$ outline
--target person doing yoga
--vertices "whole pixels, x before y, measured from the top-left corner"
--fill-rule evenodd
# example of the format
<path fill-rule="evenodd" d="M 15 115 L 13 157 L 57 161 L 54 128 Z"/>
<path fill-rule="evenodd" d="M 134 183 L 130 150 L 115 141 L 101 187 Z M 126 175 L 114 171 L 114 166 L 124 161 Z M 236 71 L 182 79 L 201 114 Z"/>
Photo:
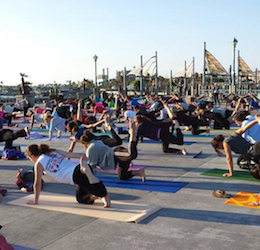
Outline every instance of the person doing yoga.
<path fill-rule="evenodd" d="M 13 147 L 13 141 L 20 137 L 25 137 L 29 135 L 30 133 L 28 128 L 26 127 L 23 129 L 15 131 L 8 129 L 2 129 L 1 125 L 0 128 L 0 142 L 5 142 L 5 148 L 8 149 L 12 149 Z"/>
<path fill-rule="evenodd" d="M 135 126 L 134 122 L 130 122 L 129 127 L 129 132 L 130 136 L 129 140 L 130 156 L 126 148 L 120 147 L 112 148 L 106 145 L 100 140 L 95 140 L 95 136 L 86 129 L 80 139 L 81 143 L 82 143 L 86 150 L 86 156 L 88 160 L 88 164 L 94 169 L 98 166 L 99 168 L 104 170 L 111 169 L 115 169 L 118 164 L 118 178 L 122 180 L 127 180 L 135 176 L 140 176 L 142 179 L 142 181 L 145 181 L 145 176 L 144 169 L 140 169 L 135 171 L 130 171 L 129 169 L 131 161 L 136 158 L 138 153 L 137 150 L 137 143 L 135 133 Z"/>
<path fill-rule="evenodd" d="M 116 133 L 109 123 L 109 119 L 108 118 L 99 121 L 93 124 L 89 124 L 87 125 L 78 123 L 80 122 L 78 121 L 70 121 L 67 125 L 67 131 L 71 132 L 71 138 L 70 136 L 71 143 L 68 152 L 73 152 L 73 150 L 77 142 L 80 142 L 80 138 L 86 130 L 93 128 L 100 125 L 105 122 L 105 126 L 107 130 L 111 133 L 111 137 L 108 135 L 95 135 L 95 140 L 100 140 L 106 145 L 110 147 L 113 147 L 118 146 L 122 144 L 122 140 Z"/>
<path fill-rule="evenodd" d="M 148 118 L 142 115 L 138 115 L 134 118 L 137 126 L 137 139 L 141 136 L 150 138 L 150 139 L 158 141 L 161 140 L 162 142 L 163 153 L 173 153 L 186 155 L 187 151 L 183 148 L 182 150 L 173 148 L 169 148 L 169 144 L 171 143 L 179 145 L 183 145 L 183 135 L 179 127 L 179 124 L 177 120 L 173 114 L 170 110 L 166 102 L 163 102 L 164 107 L 167 111 L 170 118 L 165 120 L 153 122 Z M 178 136 L 174 136 L 170 130 L 172 130 L 175 129 Z"/>
<path fill-rule="evenodd" d="M 222 135 L 218 135 L 212 139 L 211 143 L 213 147 L 219 156 L 223 155 L 223 153 L 219 150 L 224 149 L 225 154 L 226 156 L 226 160 L 229 171 L 229 173 L 224 173 L 223 176 L 230 177 L 234 175 L 233 170 L 233 164 L 232 151 L 237 154 L 241 155 L 238 160 L 238 162 L 239 166 L 243 168 L 241 160 L 246 158 L 247 159 L 251 157 L 255 158 L 260 159 L 260 142 L 255 143 L 257 144 L 252 144 L 242 137 L 242 134 L 252 127 L 256 125 L 257 126 L 259 126 L 260 122 L 260 117 L 256 115 L 256 119 L 247 124 L 245 127 L 239 128 L 237 131 L 226 138 Z M 249 168 L 251 167 L 246 167 Z"/>
<path fill-rule="evenodd" d="M 26 148 L 25 154 L 27 158 L 34 162 L 34 171 L 35 175 L 34 186 L 34 200 L 29 201 L 28 204 L 35 205 L 39 203 L 40 192 L 42 185 L 42 176 L 44 171 L 58 182 L 77 185 L 76 198 L 79 203 L 91 204 L 97 199 L 102 199 L 104 204 L 104 208 L 109 207 L 111 203 L 109 196 L 105 187 L 102 182 L 98 178 L 94 176 L 91 169 L 88 165 L 84 158 L 86 157 L 81 154 L 71 153 L 59 150 L 51 149 L 48 145 L 44 144 L 32 144 Z M 75 158 L 80 158 L 80 163 L 71 161 L 66 159 L 66 157 Z"/>

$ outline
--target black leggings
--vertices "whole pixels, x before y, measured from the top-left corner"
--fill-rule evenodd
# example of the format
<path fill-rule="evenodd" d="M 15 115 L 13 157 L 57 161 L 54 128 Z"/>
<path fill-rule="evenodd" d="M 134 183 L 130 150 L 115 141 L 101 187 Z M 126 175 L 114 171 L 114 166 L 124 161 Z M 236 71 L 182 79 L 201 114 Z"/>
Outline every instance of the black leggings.
<path fill-rule="evenodd" d="M 184 113 L 187 111 L 180 111 L 178 112 L 177 113 L 177 117 L 180 122 L 186 126 L 191 126 L 191 131 L 192 135 L 198 135 L 202 133 L 208 131 L 206 130 L 200 130 L 199 127 L 202 126 L 207 126 L 210 124 L 206 121 L 201 119 L 198 119 L 197 117 L 189 116 L 188 116 Z"/>
<path fill-rule="evenodd" d="M 86 175 L 80 172 L 80 165 L 78 165 L 75 169 L 73 175 L 73 180 L 75 184 L 77 184 L 76 194 L 76 198 L 79 203 L 90 204 L 92 204 L 94 202 L 91 198 L 92 195 L 94 195 L 98 197 L 102 197 L 106 196 L 107 192 L 107 191 L 101 180 L 99 183 L 91 184 L 90 184 L 88 179 Z"/>
<path fill-rule="evenodd" d="M 136 143 L 135 141 L 130 143 L 130 155 L 128 156 L 119 156 L 115 155 L 114 158 L 117 165 L 118 163 L 118 178 L 122 180 L 127 180 L 133 177 L 132 171 L 128 171 L 131 161 L 136 158 L 138 154 L 137 149 L 137 141 Z M 126 148 L 122 147 L 119 147 L 115 148 L 114 152 L 128 152 Z"/>
<path fill-rule="evenodd" d="M 30 107 L 24 107 L 23 110 L 24 117 L 26 117 L 27 112 L 29 108 Z"/>
<path fill-rule="evenodd" d="M 176 129 L 177 136 L 174 136 L 171 132 L 170 134 L 169 128 L 162 128 L 160 134 L 160 138 L 162 141 L 162 148 L 164 153 L 180 153 L 181 151 L 180 149 L 170 148 L 169 149 L 169 145 L 170 143 L 179 145 L 183 145 L 183 135 L 180 129 Z"/>
<path fill-rule="evenodd" d="M 13 115 L 8 113 L 4 113 L 3 118 L 7 120 L 7 126 L 10 126 L 12 121 Z"/>
<path fill-rule="evenodd" d="M 109 136 L 103 135 L 105 136 L 98 136 L 98 140 L 100 140 L 106 145 L 110 147 L 114 147 L 117 146 L 122 145 L 122 140 L 114 130 L 115 129 L 111 129 L 111 134 L 112 138 Z"/>
<path fill-rule="evenodd" d="M 230 129 L 230 124 L 228 120 L 229 116 L 230 117 L 232 113 L 232 111 L 228 110 L 226 110 L 225 114 L 225 118 L 219 113 L 213 113 L 212 115 L 212 119 L 214 119 L 214 123 L 213 128 L 216 129 L 220 129 L 224 128 L 226 129 Z"/>
<path fill-rule="evenodd" d="M 12 149 L 13 147 L 13 141 L 20 137 L 26 137 L 27 135 L 25 130 L 24 129 L 16 131 L 15 131 L 8 129 L 3 129 L 0 133 L 0 142 L 6 141 L 5 142 L 5 147 L 8 149 Z"/>

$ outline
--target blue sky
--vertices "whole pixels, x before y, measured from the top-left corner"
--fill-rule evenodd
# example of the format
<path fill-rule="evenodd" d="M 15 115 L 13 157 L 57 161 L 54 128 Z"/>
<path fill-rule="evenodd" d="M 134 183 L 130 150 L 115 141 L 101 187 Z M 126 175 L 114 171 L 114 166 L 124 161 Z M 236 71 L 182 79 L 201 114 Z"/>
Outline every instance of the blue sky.
<path fill-rule="evenodd" d="M 260 48 L 259 19 L 260 4 L 259 0 L 167 0 L 142 0 L 138 1 L 122 0 L 4 0 L 0 0 L 0 80 L 5 84 L 20 84 L 20 72 L 29 74 L 28 80 L 35 84 L 46 83 L 64 83 L 68 80 L 81 81 L 85 78 L 94 79 L 94 55 L 98 55 L 97 68 L 100 75 L 103 68 L 109 68 L 110 78 L 115 77 L 116 70 L 131 69 L 140 63 L 140 55 L 145 60 L 158 53 L 158 74 L 169 78 L 170 70 L 175 73 L 183 67 L 185 59 L 189 63 L 195 56 L 195 70 L 201 73 L 203 65 L 203 48 L 204 40 L 207 44 L 207 48 L 227 70 L 232 63 L 233 53 L 231 42 L 235 36 L 238 41 L 237 49 L 240 50 L 240 54 L 252 70 L 260 67 Z"/>

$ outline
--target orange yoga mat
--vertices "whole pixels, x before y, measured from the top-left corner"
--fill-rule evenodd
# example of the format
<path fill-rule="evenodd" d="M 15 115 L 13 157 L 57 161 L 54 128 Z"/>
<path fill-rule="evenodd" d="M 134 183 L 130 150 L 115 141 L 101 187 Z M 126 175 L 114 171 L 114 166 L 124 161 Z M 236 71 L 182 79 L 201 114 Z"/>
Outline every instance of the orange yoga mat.
<path fill-rule="evenodd" d="M 258 202 L 259 204 L 260 200 L 260 195 L 257 193 L 240 192 L 236 194 L 236 195 L 224 202 L 224 204 L 234 205 L 238 206 L 242 206 L 247 207 L 260 209 L 260 205 L 248 205 L 251 203 Z"/>

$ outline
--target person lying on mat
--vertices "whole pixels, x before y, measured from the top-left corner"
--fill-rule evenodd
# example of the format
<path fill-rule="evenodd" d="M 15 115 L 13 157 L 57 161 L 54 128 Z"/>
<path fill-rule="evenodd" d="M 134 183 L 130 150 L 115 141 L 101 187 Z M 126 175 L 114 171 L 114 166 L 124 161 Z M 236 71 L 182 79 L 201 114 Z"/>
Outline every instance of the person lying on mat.
<path fill-rule="evenodd" d="M 48 145 L 44 144 L 32 144 L 27 147 L 25 153 L 27 158 L 28 158 L 35 163 L 34 168 L 35 177 L 34 184 L 34 200 L 28 202 L 28 204 L 34 205 L 38 204 L 42 185 L 42 176 L 44 171 L 58 182 L 77 185 L 76 198 L 79 203 L 91 204 L 97 199 L 102 199 L 104 204 L 104 208 L 109 207 L 111 203 L 109 196 L 105 187 L 102 182 L 98 178 L 94 176 L 91 169 L 85 160 L 82 154 L 71 153 L 59 150 L 51 149 Z M 66 157 L 75 158 L 80 158 L 80 163 L 72 161 L 66 159 Z"/>
<path fill-rule="evenodd" d="M 117 134 L 111 126 L 107 119 L 103 119 L 103 120 L 97 122 L 93 124 L 85 125 L 84 124 L 80 125 L 79 124 L 78 122 L 74 121 L 69 122 L 67 125 L 67 131 L 71 132 L 71 138 L 70 136 L 71 143 L 68 152 L 73 152 L 75 146 L 77 142 L 80 142 L 80 138 L 87 129 L 93 128 L 100 125 L 105 122 L 105 127 L 110 131 L 112 138 L 111 137 L 107 135 L 95 136 L 95 140 L 100 140 L 106 145 L 110 147 L 113 147 L 118 146 L 122 144 L 122 140 Z"/>
<path fill-rule="evenodd" d="M 135 176 L 140 176 L 142 179 L 142 181 L 145 181 L 145 176 L 144 169 L 133 171 L 129 171 L 130 164 L 132 160 L 136 158 L 138 153 L 137 150 L 137 143 L 135 133 L 135 126 L 134 122 L 130 122 L 129 127 L 129 132 L 130 136 L 129 140 L 130 156 L 126 148 L 122 147 L 118 147 L 114 148 L 114 149 L 106 145 L 100 140 L 95 140 L 95 136 L 90 132 L 88 130 L 84 131 L 83 135 L 81 136 L 80 140 L 83 146 L 86 150 L 86 156 L 88 160 L 89 165 L 94 169 L 98 166 L 100 168 L 105 170 L 110 169 L 115 169 L 118 164 L 118 178 L 122 180 L 127 180 Z"/>
<path fill-rule="evenodd" d="M 225 151 L 227 166 L 228 164 L 229 173 L 224 173 L 223 176 L 225 176 L 229 177 L 233 176 L 233 164 L 232 151 L 237 154 L 240 154 L 239 162 L 243 159 L 248 157 L 249 156 L 256 157 L 260 159 L 260 152 L 256 149 L 260 148 L 260 142 L 257 142 L 257 143 L 253 145 L 245 139 L 242 136 L 243 133 L 249 129 L 254 126 L 259 126 L 260 122 L 260 117 L 256 115 L 256 119 L 247 124 L 245 127 L 240 128 L 237 130 L 232 134 L 226 138 L 222 135 L 218 135 L 212 139 L 211 143 L 213 147 L 219 156 L 223 155 L 223 154 L 220 150 L 224 149 L 224 153 Z M 242 165 L 239 164 L 241 168 Z"/>
<path fill-rule="evenodd" d="M 150 139 L 158 141 L 161 140 L 162 142 L 163 153 L 173 153 L 186 155 L 187 153 L 185 149 L 179 150 L 181 149 L 169 148 L 169 144 L 171 143 L 179 145 L 183 145 L 183 135 L 179 127 L 179 124 L 173 113 L 170 110 L 166 102 L 163 102 L 164 108 L 168 111 L 169 119 L 162 121 L 153 122 L 148 118 L 144 116 L 140 115 L 138 115 L 133 119 L 135 119 L 135 123 L 137 127 L 137 139 L 141 136 L 150 138 Z M 175 136 L 169 131 L 172 130 L 175 129 L 178 136 Z"/>

